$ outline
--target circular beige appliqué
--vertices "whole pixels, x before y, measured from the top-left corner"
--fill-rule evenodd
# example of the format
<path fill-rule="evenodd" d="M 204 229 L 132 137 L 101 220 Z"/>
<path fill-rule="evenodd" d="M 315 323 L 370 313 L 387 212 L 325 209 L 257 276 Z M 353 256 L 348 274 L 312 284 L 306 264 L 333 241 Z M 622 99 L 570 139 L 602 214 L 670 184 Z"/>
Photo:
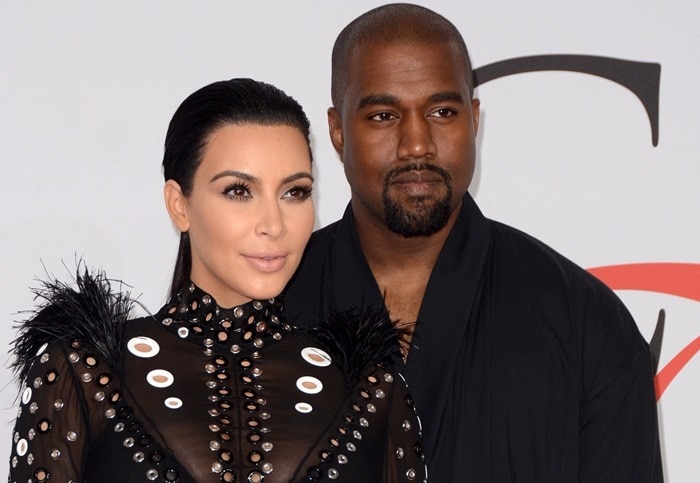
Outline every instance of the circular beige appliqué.
<path fill-rule="evenodd" d="M 147 379 L 148 383 L 155 387 L 164 388 L 170 386 L 174 381 L 174 376 L 168 371 L 161 369 L 156 369 L 151 371 L 147 375 Z"/>
<path fill-rule="evenodd" d="M 147 358 L 153 357 L 159 353 L 160 349 L 159 344 L 153 339 L 143 336 L 139 336 L 130 339 L 127 344 L 128 350 L 134 355 L 138 357 Z"/>
<path fill-rule="evenodd" d="M 320 367 L 326 367 L 330 365 L 332 361 L 329 355 L 324 351 L 318 348 L 314 347 L 307 347 L 301 350 L 301 355 L 304 360 L 310 364 Z"/>
<path fill-rule="evenodd" d="M 321 392 L 323 388 L 322 382 L 318 379 L 314 377 L 310 376 L 303 376 L 298 378 L 296 384 L 297 388 L 301 391 L 308 394 L 316 394 Z"/>

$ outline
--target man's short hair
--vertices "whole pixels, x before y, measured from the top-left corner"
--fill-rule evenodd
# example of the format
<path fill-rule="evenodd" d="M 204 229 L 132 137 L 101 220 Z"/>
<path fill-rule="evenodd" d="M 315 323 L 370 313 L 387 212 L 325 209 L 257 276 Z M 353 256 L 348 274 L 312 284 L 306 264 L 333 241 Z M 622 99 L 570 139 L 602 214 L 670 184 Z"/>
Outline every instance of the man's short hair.
<path fill-rule="evenodd" d="M 465 42 L 458 30 L 449 20 L 432 10 L 413 4 L 396 3 L 382 6 L 368 11 L 355 19 L 342 30 L 335 41 L 332 53 L 332 71 L 331 94 L 333 105 L 340 110 L 342 101 L 347 84 L 348 63 L 353 48 L 360 45 L 380 43 L 387 44 L 416 43 L 455 43 L 463 60 L 470 98 L 473 94 L 473 77 L 470 59 Z"/>

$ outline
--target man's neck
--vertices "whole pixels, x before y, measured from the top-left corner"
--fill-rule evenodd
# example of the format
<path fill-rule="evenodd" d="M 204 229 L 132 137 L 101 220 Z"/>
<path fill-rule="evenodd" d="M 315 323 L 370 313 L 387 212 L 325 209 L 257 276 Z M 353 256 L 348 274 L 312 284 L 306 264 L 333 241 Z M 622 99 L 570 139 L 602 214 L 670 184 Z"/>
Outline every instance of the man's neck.
<path fill-rule="evenodd" d="M 448 236 L 457 218 L 460 208 L 458 207 L 451 215 L 445 227 L 431 236 L 403 237 L 392 232 L 383 224 L 379 224 L 355 215 L 355 223 L 360 244 L 392 318 L 397 319 L 411 328 L 417 319 L 428 282 L 434 266 Z"/>

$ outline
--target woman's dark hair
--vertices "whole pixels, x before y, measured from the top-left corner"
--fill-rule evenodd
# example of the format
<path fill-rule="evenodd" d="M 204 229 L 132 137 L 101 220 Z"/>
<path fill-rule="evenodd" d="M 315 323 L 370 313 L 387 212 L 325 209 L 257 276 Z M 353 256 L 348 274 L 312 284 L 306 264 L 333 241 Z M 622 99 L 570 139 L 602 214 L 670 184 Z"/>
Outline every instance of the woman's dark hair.
<path fill-rule="evenodd" d="M 165 180 L 175 180 L 186 197 L 191 194 L 194 175 L 200 163 L 208 141 L 212 133 L 222 126 L 234 124 L 251 124 L 267 126 L 284 125 L 299 129 L 309 146 L 309 152 L 311 157 L 310 138 L 310 123 L 301 106 L 292 98 L 279 89 L 269 84 L 245 78 L 238 78 L 230 80 L 215 82 L 198 90 L 185 99 L 175 112 L 170 122 L 165 141 L 163 167 Z M 191 247 L 188 233 L 182 232 L 169 296 L 175 297 L 189 279 L 191 268 Z"/>

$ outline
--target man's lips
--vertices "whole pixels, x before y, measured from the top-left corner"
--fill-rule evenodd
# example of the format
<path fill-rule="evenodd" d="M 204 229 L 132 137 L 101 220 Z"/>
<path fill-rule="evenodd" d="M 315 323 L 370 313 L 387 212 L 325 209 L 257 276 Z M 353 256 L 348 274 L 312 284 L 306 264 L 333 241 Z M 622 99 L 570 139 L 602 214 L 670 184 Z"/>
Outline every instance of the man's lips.
<path fill-rule="evenodd" d="M 445 184 L 445 179 L 440 174 L 430 171 L 417 171 L 413 170 L 402 174 L 391 179 L 390 184 L 391 186 L 403 191 L 410 195 L 417 196 L 423 196 L 429 194 L 436 183 Z"/>
<path fill-rule="evenodd" d="M 432 171 L 423 170 L 421 171 L 412 170 L 398 175 L 391 180 L 391 184 L 414 184 L 444 182 L 444 178 L 439 174 Z"/>
<path fill-rule="evenodd" d="M 283 268 L 286 263 L 287 258 L 287 254 L 277 253 L 273 254 L 248 254 L 244 256 L 249 263 L 256 269 L 260 271 L 270 273 L 275 272 Z"/>

